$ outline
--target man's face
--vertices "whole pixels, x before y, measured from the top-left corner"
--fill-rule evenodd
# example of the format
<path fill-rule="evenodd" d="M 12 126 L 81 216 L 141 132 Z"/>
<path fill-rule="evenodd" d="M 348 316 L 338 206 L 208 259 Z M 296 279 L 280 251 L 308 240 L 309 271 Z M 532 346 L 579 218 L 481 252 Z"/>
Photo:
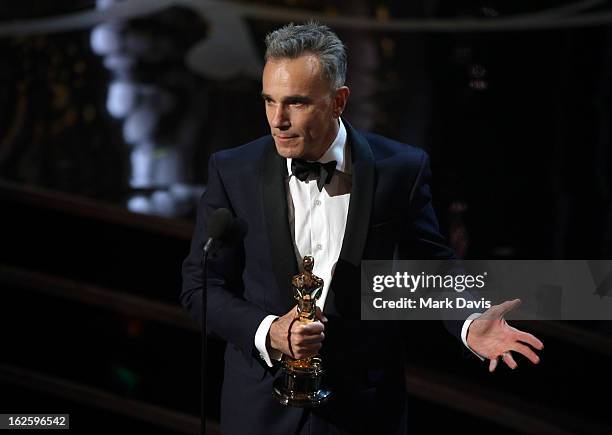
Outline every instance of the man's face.
<path fill-rule="evenodd" d="M 332 90 L 328 81 L 323 74 L 319 60 L 315 55 L 307 54 L 294 59 L 285 58 L 268 60 L 263 71 L 262 83 L 263 87 L 262 94 L 265 104 L 267 118 L 278 154 L 286 158 L 303 158 L 309 160 L 316 160 L 321 157 L 335 138 L 338 128 L 338 118 L 344 107 L 348 94 L 348 88 L 343 87 L 339 90 Z"/>

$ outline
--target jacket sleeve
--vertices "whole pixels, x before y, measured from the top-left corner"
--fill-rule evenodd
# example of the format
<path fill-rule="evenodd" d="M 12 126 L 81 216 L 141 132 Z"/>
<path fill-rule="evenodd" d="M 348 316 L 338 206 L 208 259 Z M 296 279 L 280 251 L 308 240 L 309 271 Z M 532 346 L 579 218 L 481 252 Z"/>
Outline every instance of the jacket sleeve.
<path fill-rule="evenodd" d="M 438 222 L 432 203 L 432 197 L 429 184 L 431 176 L 428 154 L 423 151 L 417 175 L 409 198 L 409 223 L 405 228 L 400 245 L 400 259 L 435 259 L 446 260 L 455 258 L 454 251 L 446 245 L 445 239 L 440 233 Z M 443 319 L 446 329 L 462 343 L 462 329 L 466 320 L 457 320 Z M 474 312 L 465 310 L 462 318 L 467 319 Z M 448 273 L 461 273 L 461 271 L 455 270 Z M 471 298 L 465 291 L 462 296 Z"/>
<path fill-rule="evenodd" d="M 244 246 L 242 241 L 221 246 L 216 254 L 209 255 L 207 273 L 207 312 L 206 327 L 207 333 L 214 333 L 226 341 L 237 346 L 246 354 L 255 354 L 254 338 L 258 327 L 267 314 L 264 310 L 243 298 L 243 288 L 242 275 L 244 268 Z M 214 153 L 209 160 L 209 178 L 206 190 L 199 203 L 195 230 L 191 243 L 190 251 L 182 266 L 182 290 L 180 296 L 181 303 L 195 321 L 202 325 L 202 257 L 203 247 L 207 239 L 207 221 L 212 212 L 219 208 L 227 208 L 233 212 L 233 208 L 223 183 L 216 161 L 216 157 Z"/>

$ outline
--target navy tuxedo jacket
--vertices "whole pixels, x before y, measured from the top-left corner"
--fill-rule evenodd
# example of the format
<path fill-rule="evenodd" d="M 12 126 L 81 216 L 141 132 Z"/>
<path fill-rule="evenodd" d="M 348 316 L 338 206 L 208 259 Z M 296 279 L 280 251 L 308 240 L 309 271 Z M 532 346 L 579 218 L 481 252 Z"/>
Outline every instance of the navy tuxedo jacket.
<path fill-rule="evenodd" d="M 221 425 L 223 434 L 299 434 L 309 419 L 315 419 L 323 433 L 401 433 L 405 409 L 405 398 L 402 331 L 394 322 L 360 322 L 360 261 L 370 259 L 447 259 L 453 256 L 440 234 L 432 205 L 428 181 L 430 174 L 427 154 L 420 149 L 373 134 L 359 132 L 345 122 L 353 167 L 351 196 L 344 239 L 324 310 L 328 320 L 321 354 L 326 371 L 326 383 L 334 392 L 334 398 L 323 407 L 310 411 L 282 406 L 272 399 L 272 382 L 278 374 L 278 367 L 270 368 L 262 361 L 254 345 L 255 332 L 263 319 L 268 314 L 285 315 L 295 304 L 289 282 L 298 271 L 288 220 L 286 184 L 287 171 L 286 160 L 277 154 L 272 136 L 266 136 L 245 145 L 213 154 L 209 162 L 209 181 L 198 210 L 197 222 L 190 253 L 184 262 L 181 302 L 195 320 L 201 323 L 201 264 L 202 248 L 207 238 L 207 217 L 218 208 L 227 208 L 247 223 L 248 230 L 244 240 L 226 244 L 209 262 L 207 285 L 207 330 L 226 341 L 225 370 L 221 402 Z M 459 340 L 461 322 L 447 322 L 447 327 Z"/>

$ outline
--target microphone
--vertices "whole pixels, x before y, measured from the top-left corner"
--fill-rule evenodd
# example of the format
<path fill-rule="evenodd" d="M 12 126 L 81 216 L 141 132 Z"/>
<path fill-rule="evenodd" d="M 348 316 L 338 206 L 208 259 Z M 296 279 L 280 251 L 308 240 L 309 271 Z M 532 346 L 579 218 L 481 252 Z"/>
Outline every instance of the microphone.
<path fill-rule="evenodd" d="M 213 212 L 208 220 L 208 233 L 209 237 L 204 247 L 204 254 L 206 255 L 212 247 L 214 240 L 222 239 L 226 234 L 231 226 L 232 218 L 231 212 L 226 208 L 219 208 Z"/>

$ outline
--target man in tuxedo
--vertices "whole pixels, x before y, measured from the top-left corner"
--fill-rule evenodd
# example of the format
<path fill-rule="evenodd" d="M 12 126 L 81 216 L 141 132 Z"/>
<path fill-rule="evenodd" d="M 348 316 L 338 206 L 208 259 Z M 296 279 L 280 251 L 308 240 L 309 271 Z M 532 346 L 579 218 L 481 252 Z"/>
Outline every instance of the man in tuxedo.
<path fill-rule="evenodd" d="M 449 259 L 454 255 L 442 239 L 431 203 L 428 156 L 420 149 L 373 134 L 357 131 L 342 117 L 350 92 L 344 84 L 346 72 L 346 47 L 327 27 L 314 23 L 281 27 L 266 37 L 266 62 L 262 79 L 262 94 L 271 134 L 236 148 L 217 152 L 210 157 L 208 188 L 201 201 L 190 253 L 183 265 L 182 303 L 199 322 L 202 299 L 201 264 L 202 247 L 207 239 L 207 219 L 214 210 L 225 207 L 247 224 L 248 232 L 242 241 L 227 244 L 209 262 L 207 285 L 207 330 L 227 341 L 221 404 L 221 429 L 223 434 L 406 434 L 407 426 L 403 352 L 406 346 L 403 329 L 395 322 L 360 322 L 360 261 L 370 259 Z M 519 302 L 510 300 L 485 312 L 495 320 L 474 322 L 478 312 L 461 322 L 446 322 L 447 329 L 481 359 L 489 359 L 492 372 L 500 356 L 509 367 L 515 367 L 510 350 L 520 352 L 536 364 L 539 358 L 527 344 L 540 349 L 543 345 L 533 336 L 508 326 L 502 316 Z M 335 396 L 320 408 L 306 409 L 283 406 L 273 398 L 272 391 L 282 354 L 301 359 L 318 353 L 323 357 L 327 383 Z M 297 314 L 290 285 L 291 277 L 299 272 L 305 254 L 315 258 L 314 273 L 325 280 L 316 322 L 305 325 L 292 321 Z"/>

